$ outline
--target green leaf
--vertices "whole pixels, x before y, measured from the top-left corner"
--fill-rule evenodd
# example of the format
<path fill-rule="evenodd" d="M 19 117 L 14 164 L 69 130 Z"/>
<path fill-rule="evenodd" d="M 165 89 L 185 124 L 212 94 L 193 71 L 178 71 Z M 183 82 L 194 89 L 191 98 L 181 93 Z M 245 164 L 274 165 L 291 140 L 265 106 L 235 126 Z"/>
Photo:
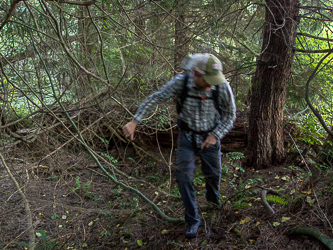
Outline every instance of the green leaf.
<path fill-rule="evenodd" d="M 310 204 L 308 205 L 313 206 L 314 205 L 315 199 L 311 199 L 311 197 L 309 196 L 307 196 L 306 201 Z"/>
<path fill-rule="evenodd" d="M 282 218 L 281 222 L 285 222 L 289 220 L 291 218 L 289 217 L 282 217 Z"/>
<path fill-rule="evenodd" d="M 52 215 L 51 216 L 52 221 L 53 220 L 57 218 L 60 218 L 60 216 L 55 213 Z"/>
<path fill-rule="evenodd" d="M 135 161 L 132 157 L 128 157 L 129 161 L 130 159 L 134 164 L 135 162 Z"/>
<path fill-rule="evenodd" d="M 276 203 L 278 203 L 286 205 L 289 203 L 284 199 L 278 196 L 269 196 L 265 198 L 265 200 L 272 201 Z"/>
<path fill-rule="evenodd" d="M 140 240 L 137 240 L 137 244 L 140 246 L 144 245 L 142 244 L 144 243 Z"/>

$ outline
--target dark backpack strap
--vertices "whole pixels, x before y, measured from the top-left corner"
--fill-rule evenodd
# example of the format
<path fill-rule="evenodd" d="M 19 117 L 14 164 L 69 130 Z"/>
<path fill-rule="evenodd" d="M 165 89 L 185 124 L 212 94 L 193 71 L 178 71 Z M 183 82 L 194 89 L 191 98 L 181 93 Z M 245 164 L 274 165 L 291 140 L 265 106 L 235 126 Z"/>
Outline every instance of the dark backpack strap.
<path fill-rule="evenodd" d="M 182 110 L 185 99 L 186 99 L 188 90 L 187 87 L 189 75 L 190 74 L 186 73 L 185 76 L 183 83 L 183 88 L 181 93 L 178 97 L 177 95 L 176 107 L 177 113 L 180 114 Z"/>
<path fill-rule="evenodd" d="M 187 87 L 189 75 L 190 74 L 186 73 L 185 76 L 183 83 L 183 88 L 181 93 L 178 97 L 177 95 L 176 108 L 176 110 L 178 114 L 180 114 L 182 110 L 185 99 L 189 96 L 188 93 L 188 87 Z M 217 85 L 216 84 L 215 89 L 212 94 L 213 95 L 212 99 L 214 100 L 214 105 L 217 111 L 219 112 L 220 116 L 222 116 L 222 111 L 219 104 L 219 85 Z M 201 97 L 191 96 L 190 97 L 197 99 L 202 99 Z M 206 98 L 209 99 L 211 98 Z"/>
<path fill-rule="evenodd" d="M 219 87 L 221 86 L 217 85 L 216 84 L 215 89 L 212 94 L 213 95 L 214 105 L 217 111 L 219 112 L 220 116 L 222 116 L 222 111 L 219 104 Z"/>

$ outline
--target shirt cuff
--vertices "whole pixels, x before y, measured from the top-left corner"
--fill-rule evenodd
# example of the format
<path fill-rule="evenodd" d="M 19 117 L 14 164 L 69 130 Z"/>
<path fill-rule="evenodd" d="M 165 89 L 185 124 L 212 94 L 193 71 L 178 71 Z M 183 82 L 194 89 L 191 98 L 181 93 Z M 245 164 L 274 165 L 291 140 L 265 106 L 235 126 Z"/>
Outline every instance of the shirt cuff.
<path fill-rule="evenodd" d="M 135 116 L 131 119 L 134 121 L 138 123 L 138 124 L 141 123 L 142 120 L 139 119 L 138 116 Z"/>
<path fill-rule="evenodd" d="M 213 131 L 213 132 L 209 134 L 213 134 L 216 138 L 217 140 L 221 140 L 222 138 L 221 134 L 219 134 Z"/>

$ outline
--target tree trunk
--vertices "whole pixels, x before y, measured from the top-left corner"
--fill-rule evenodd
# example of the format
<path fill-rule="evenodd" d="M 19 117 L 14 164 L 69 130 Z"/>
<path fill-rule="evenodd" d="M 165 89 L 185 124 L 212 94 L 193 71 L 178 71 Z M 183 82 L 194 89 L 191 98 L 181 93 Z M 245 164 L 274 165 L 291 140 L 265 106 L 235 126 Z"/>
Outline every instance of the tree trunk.
<path fill-rule="evenodd" d="M 180 70 L 179 66 L 183 58 L 188 54 L 189 50 L 189 45 L 187 41 L 187 21 L 185 15 L 186 10 L 186 6 L 184 1 L 180 1 L 177 7 L 176 8 L 176 15 L 177 19 L 175 21 L 175 39 L 174 60 L 174 67 L 177 72 Z"/>
<path fill-rule="evenodd" d="M 285 102 L 287 84 L 291 71 L 292 60 L 293 60 L 296 33 L 300 19 L 299 14 L 299 0 L 266 0 L 266 6 L 265 25 L 263 35 L 263 40 L 262 51 L 258 61 L 256 72 L 252 80 L 252 91 L 249 130 L 249 164 L 256 166 L 264 165 L 279 164 L 284 161 L 285 155 L 283 133 L 283 109 Z"/>
<path fill-rule="evenodd" d="M 145 31 L 146 27 L 144 18 L 143 17 L 144 12 L 145 8 L 144 2 L 143 0 L 139 0 L 138 3 L 138 4 L 135 9 L 135 12 L 137 16 L 135 20 L 134 19 L 135 27 L 135 32 L 137 36 L 135 37 L 136 41 L 140 43 L 144 37 L 145 35 Z"/>

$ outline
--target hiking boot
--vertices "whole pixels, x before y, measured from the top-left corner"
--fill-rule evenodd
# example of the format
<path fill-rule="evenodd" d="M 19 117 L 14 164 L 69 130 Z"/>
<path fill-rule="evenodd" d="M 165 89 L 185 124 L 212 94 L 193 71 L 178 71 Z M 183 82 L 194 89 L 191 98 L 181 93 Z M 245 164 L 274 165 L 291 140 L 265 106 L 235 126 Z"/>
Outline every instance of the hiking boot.
<path fill-rule="evenodd" d="M 186 234 L 185 237 L 188 238 L 192 238 L 196 237 L 198 230 L 198 228 L 202 225 L 202 221 L 200 219 L 200 221 L 194 224 L 188 225 L 186 230 Z"/>

